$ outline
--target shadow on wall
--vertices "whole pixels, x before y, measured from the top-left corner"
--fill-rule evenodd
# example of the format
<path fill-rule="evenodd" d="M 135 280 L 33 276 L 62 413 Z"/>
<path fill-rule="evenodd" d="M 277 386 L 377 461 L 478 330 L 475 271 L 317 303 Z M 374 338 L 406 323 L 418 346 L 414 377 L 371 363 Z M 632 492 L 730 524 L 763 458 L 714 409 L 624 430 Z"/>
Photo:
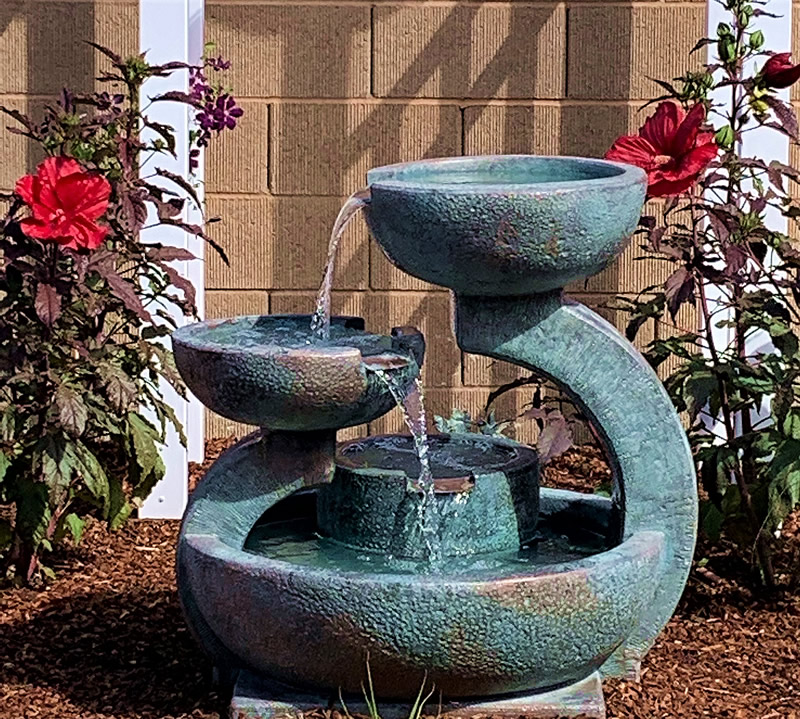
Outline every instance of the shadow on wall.
<path fill-rule="evenodd" d="M 64 86 L 79 92 L 92 90 L 96 73 L 95 51 L 83 41 L 95 39 L 95 8 L 93 3 L 49 3 L 45 5 L 5 1 L 0 4 L 0 41 L 5 57 L 0 75 L 0 92 L 2 104 L 40 118 L 45 104 L 55 98 Z M 19 136 L 9 137 L 4 128 L 15 123 L 4 117 L 0 123 L 5 135 L 2 139 L 3 159 L 2 185 L 13 186 L 13 179 L 23 173 L 32 171 L 43 157 L 41 150 L 33 143 Z"/>

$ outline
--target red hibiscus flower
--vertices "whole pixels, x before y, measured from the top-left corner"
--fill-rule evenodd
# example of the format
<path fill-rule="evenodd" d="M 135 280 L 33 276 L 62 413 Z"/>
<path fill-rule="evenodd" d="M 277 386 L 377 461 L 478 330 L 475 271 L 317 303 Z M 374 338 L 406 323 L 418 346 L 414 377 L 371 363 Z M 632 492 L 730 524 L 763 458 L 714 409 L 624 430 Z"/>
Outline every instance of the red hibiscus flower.
<path fill-rule="evenodd" d="M 31 209 L 33 216 L 22 220 L 20 224 L 24 233 L 30 237 L 45 241 L 52 241 L 71 249 L 95 249 L 101 245 L 109 229 L 96 223 L 108 207 L 111 187 L 107 179 L 101 176 L 88 173 L 74 159 L 63 157 L 49 157 L 38 166 L 36 175 L 26 175 L 16 182 L 15 191 Z"/>
<path fill-rule="evenodd" d="M 701 103 L 694 106 L 687 115 L 676 102 L 666 101 L 660 104 L 653 115 L 647 119 L 637 135 L 619 137 L 604 158 L 639 166 L 648 173 L 648 197 L 677 196 L 694 185 L 703 171 L 717 155 L 718 149 L 712 133 L 699 131 L 705 119 L 705 106 Z"/>
<path fill-rule="evenodd" d="M 760 75 L 764 86 L 768 88 L 775 88 L 779 89 L 788 87 L 795 83 L 800 77 L 800 64 L 794 66 L 791 61 L 791 53 L 787 52 L 772 55 L 763 66 Z"/>

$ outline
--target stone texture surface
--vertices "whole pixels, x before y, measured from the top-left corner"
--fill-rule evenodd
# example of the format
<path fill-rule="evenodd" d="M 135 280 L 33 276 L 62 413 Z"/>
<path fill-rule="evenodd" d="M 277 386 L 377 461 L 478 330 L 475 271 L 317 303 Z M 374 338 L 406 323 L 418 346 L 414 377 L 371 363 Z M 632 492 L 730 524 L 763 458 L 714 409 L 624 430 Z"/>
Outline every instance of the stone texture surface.
<path fill-rule="evenodd" d="M 578 398 L 581 405 L 605 435 L 612 461 L 615 486 L 614 501 L 621 512 L 623 538 L 644 530 L 664 531 L 668 555 L 654 600 L 646 609 L 636 629 L 612 657 L 603 672 L 610 675 L 627 675 L 636 667 L 672 614 L 686 582 L 694 549 L 697 527 L 697 491 L 693 460 L 686 436 L 670 399 L 650 366 L 611 326 L 582 305 L 563 300 L 558 293 L 523 300 L 519 298 L 458 297 L 455 328 L 461 349 L 541 370 Z"/>
<path fill-rule="evenodd" d="M 358 318 L 331 318 L 330 339 L 309 345 L 303 340 L 311 334 L 308 314 L 294 317 L 249 317 L 207 321 L 178 328 L 171 337 L 175 362 L 188 389 L 209 409 L 232 420 L 277 430 L 311 431 L 352 426 L 368 422 L 395 407 L 395 401 L 386 384 L 377 374 L 366 370 L 366 361 L 375 362 L 382 356 L 396 362 L 384 366 L 399 387 L 405 389 L 419 374 L 424 348 L 420 335 L 416 331 L 396 336 L 381 336 L 364 332 L 364 322 Z"/>
<path fill-rule="evenodd" d="M 470 295 L 519 295 L 562 287 L 600 272 L 619 254 L 637 225 L 645 195 L 646 175 L 637 168 L 590 160 L 491 156 L 416 162 L 370 170 L 371 200 L 364 213 L 372 234 L 396 264 L 411 275 Z"/>
<path fill-rule="evenodd" d="M 331 568 L 309 568 L 241 551 L 253 523 L 276 501 L 313 480 L 306 451 L 294 437 L 295 450 L 274 436 L 271 449 L 254 440 L 226 453 L 209 472 L 194 494 L 182 528 L 178 561 L 181 593 L 190 621 L 212 655 L 224 663 L 232 654 L 257 671 L 285 682 L 300 681 L 330 690 L 358 691 L 363 675 L 363 654 L 371 648 L 371 670 L 377 696 L 407 698 L 415 695 L 422 681 L 422 667 L 431 668 L 438 687 L 450 697 L 486 696 L 576 682 L 595 671 L 618 642 L 635 628 L 639 614 L 650 603 L 665 547 L 661 532 L 637 532 L 612 550 L 563 564 L 519 572 L 499 583 L 452 576 L 445 584 L 420 575 L 352 573 Z M 283 460 L 279 472 L 270 471 L 265 459 L 279 453 Z M 308 649 L 300 658 L 294 648 L 299 643 Z M 220 637 L 224 637 L 224 651 L 219 652 Z"/>
<path fill-rule="evenodd" d="M 516 719 L 522 715 L 530 719 L 553 719 L 554 714 L 560 717 L 581 717 L 585 719 L 605 719 L 606 715 L 599 675 L 595 674 L 571 686 L 549 692 L 506 699 L 469 702 L 448 702 L 440 707 L 432 702 L 426 706 L 428 711 L 436 711 L 438 716 L 456 719 L 466 716 L 495 716 Z M 303 694 L 278 684 L 260 679 L 247 672 L 243 672 L 237 681 L 231 706 L 231 719 L 277 719 L 281 717 L 301 718 L 304 714 L 328 703 L 329 699 L 325 694 Z M 411 704 L 383 703 L 380 708 L 383 719 L 407 719 L 411 710 Z M 357 696 L 347 701 L 348 709 L 358 714 L 368 715 L 369 709 L 362 699 Z"/>

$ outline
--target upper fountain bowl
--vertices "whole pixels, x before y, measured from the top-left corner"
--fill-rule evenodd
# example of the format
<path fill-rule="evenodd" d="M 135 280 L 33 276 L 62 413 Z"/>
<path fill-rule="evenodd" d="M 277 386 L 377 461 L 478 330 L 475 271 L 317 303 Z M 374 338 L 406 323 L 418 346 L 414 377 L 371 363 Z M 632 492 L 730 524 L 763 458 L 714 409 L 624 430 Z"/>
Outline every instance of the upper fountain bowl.
<path fill-rule="evenodd" d="M 602 271 L 624 248 L 637 225 L 646 192 L 646 174 L 640 169 L 626 164 L 583 158 L 518 155 L 441 158 L 374 168 L 366 175 L 372 193 L 365 215 L 372 234 L 392 262 L 411 275 L 466 295 L 524 295 L 556 289 Z"/>
<path fill-rule="evenodd" d="M 332 317 L 329 340 L 312 339 L 309 315 L 268 315 L 204 321 L 182 327 L 171 335 L 176 364 L 187 386 L 206 406 L 226 418 L 275 430 L 305 431 L 341 428 L 369 422 L 396 406 L 390 391 L 375 370 L 389 372 L 402 389 L 418 376 L 424 353 L 424 339 L 416 329 L 409 327 L 393 328 L 391 337 L 364 332 L 364 320 L 356 317 Z"/>

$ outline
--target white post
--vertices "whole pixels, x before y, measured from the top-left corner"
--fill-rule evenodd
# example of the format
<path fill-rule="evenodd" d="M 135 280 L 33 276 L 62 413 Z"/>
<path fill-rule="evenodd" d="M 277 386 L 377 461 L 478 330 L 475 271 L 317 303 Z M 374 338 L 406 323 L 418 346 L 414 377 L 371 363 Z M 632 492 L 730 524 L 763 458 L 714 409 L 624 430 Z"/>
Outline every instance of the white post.
<path fill-rule="evenodd" d="M 188 461 L 202 461 L 204 449 L 203 408 L 195 398 L 184 400 L 165 383 L 162 388 L 166 401 L 173 406 L 187 436 L 188 447 L 183 446 L 174 430 L 170 430 L 163 452 L 166 473 L 139 511 L 139 516 L 149 518 L 178 518 L 182 516 L 188 497 Z M 152 65 L 176 60 L 199 65 L 203 53 L 204 0 L 140 0 L 140 49 L 147 52 L 147 59 Z M 159 166 L 189 179 L 189 135 L 193 114 L 192 108 L 185 104 L 164 102 L 153 104 L 146 112 L 152 120 L 172 126 L 175 130 L 177 158 L 162 154 L 158 159 Z M 202 318 L 204 303 L 204 242 L 176 228 L 156 226 L 142 232 L 144 240 L 185 248 L 197 257 L 197 261 L 175 263 L 176 269 L 193 283 L 197 291 L 198 310 Z M 148 98 L 171 90 L 188 91 L 188 71 L 176 71 L 169 78 L 151 78 L 144 86 L 142 92 L 142 107 L 146 106 Z M 200 168 L 193 174 L 202 201 L 203 163 L 200 157 Z M 201 223 L 201 213 L 193 207 L 186 212 L 187 222 Z M 185 322 L 185 318 L 175 315 L 179 323 Z M 143 172 L 151 172 L 149 165 Z"/>
<path fill-rule="evenodd" d="M 766 39 L 765 49 L 777 53 L 792 51 L 792 0 L 771 0 L 768 4 L 759 7 L 778 17 L 759 16 L 751 21 L 751 30 L 761 29 Z M 757 127 L 752 123 L 753 128 L 744 133 L 739 148 L 744 156 L 756 156 L 768 163 L 776 160 L 785 164 L 789 162 L 789 139 L 774 129 Z M 717 0 L 708 0 L 708 37 L 716 37 L 719 22 L 730 22 L 730 15 Z M 772 345 L 769 336 L 763 331 L 748 337 L 746 349 L 748 354 L 771 351 Z M 767 207 L 765 211 L 765 224 L 771 230 L 783 233 L 787 232 L 787 220 L 776 208 Z M 714 328 L 711 333 L 719 347 L 728 347 L 733 340 L 731 328 Z M 744 70 L 750 75 L 766 62 L 766 57 L 753 61 L 749 61 Z M 730 96 L 730 88 L 722 88 L 714 99 L 725 102 Z M 719 289 L 709 285 L 707 292 L 711 302 L 720 296 Z M 788 88 L 777 92 L 779 98 L 787 103 L 790 99 Z M 709 63 L 715 60 L 716 44 L 711 44 L 708 51 Z M 769 415 L 769 405 L 766 401 L 760 413 L 764 417 Z M 718 320 L 725 319 L 720 312 Z M 753 421 L 757 421 L 760 417 L 753 416 Z"/>

